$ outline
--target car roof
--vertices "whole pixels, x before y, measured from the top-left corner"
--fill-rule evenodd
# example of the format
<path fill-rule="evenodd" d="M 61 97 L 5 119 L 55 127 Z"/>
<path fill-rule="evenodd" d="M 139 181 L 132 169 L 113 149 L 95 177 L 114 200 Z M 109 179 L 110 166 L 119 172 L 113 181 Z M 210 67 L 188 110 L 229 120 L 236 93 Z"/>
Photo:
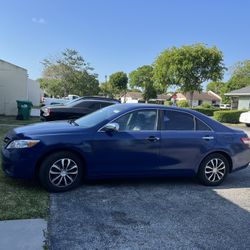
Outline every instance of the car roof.
<path fill-rule="evenodd" d="M 112 98 L 103 97 L 95 96 L 82 96 L 84 97 L 79 97 L 78 100 L 94 100 L 107 101 L 111 102 L 113 101 L 115 103 L 120 103 L 120 101 L 116 99 Z"/>

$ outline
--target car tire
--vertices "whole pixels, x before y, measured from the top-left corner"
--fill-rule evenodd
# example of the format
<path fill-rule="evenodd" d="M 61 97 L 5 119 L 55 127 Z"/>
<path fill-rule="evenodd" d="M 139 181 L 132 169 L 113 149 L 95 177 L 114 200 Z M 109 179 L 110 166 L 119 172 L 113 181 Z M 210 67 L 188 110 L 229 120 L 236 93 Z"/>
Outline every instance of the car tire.
<path fill-rule="evenodd" d="M 244 124 L 248 127 L 250 127 L 250 124 L 248 123 Z"/>
<path fill-rule="evenodd" d="M 56 152 L 46 157 L 42 163 L 39 170 L 39 179 L 41 183 L 48 191 L 53 192 L 62 192 L 70 190 L 77 187 L 81 182 L 83 175 L 83 164 L 81 159 L 75 154 L 71 152 L 65 151 L 59 151 L 61 152 Z"/>
<path fill-rule="evenodd" d="M 200 182 L 204 185 L 211 186 L 216 186 L 221 184 L 225 179 L 228 174 L 229 170 L 229 163 L 226 157 L 219 153 L 214 153 L 209 155 L 204 159 L 200 165 L 198 172 L 198 178 Z"/>

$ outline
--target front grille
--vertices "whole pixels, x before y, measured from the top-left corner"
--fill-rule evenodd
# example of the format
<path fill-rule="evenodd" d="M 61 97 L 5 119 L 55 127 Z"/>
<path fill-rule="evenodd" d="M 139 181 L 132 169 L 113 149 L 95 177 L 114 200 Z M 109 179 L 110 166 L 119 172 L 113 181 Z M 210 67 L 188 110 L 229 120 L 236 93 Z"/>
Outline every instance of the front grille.
<path fill-rule="evenodd" d="M 12 140 L 10 139 L 11 138 L 5 137 L 3 141 L 3 147 L 7 146 L 7 144 Z"/>

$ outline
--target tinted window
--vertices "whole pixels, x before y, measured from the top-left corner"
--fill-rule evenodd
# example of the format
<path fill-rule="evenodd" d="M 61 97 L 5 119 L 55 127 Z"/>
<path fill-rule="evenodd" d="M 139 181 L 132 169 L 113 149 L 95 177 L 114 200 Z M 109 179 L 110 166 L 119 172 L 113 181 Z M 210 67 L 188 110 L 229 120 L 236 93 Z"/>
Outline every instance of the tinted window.
<path fill-rule="evenodd" d="M 80 102 L 75 104 L 74 106 L 80 108 L 78 107 L 83 108 L 88 108 L 94 110 L 96 110 L 100 108 L 100 102 L 90 101 L 82 101 Z"/>
<path fill-rule="evenodd" d="M 164 113 L 162 124 L 162 129 L 165 130 L 194 130 L 194 120 L 192 115 L 183 112 L 175 111 L 171 111 L 165 110 Z"/>
<path fill-rule="evenodd" d="M 205 131 L 210 131 L 211 129 L 204 123 L 198 119 L 196 119 L 196 130 Z"/>
<path fill-rule="evenodd" d="M 155 110 L 138 110 L 140 111 L 135 111 L 127 114 L 119 118 L 115 121 L 119 124 L 119 131 L 133 131 L 152 130 L 156 130 L 157 122 L 157 111 Z"/>
<path fill-rule="evenodd" d="M 104 102 L 99 103 L 101 104 L 101 108 L 109 106 L 113 104 L 114 103 Z"/>

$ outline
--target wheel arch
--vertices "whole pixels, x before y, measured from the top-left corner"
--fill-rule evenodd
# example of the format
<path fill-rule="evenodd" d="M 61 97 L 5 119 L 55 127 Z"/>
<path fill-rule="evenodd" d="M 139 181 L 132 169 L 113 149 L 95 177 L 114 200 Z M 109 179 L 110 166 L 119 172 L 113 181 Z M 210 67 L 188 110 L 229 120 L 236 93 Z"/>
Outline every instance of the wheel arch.
<path fill-rule="evenodd" d="M 63 148 L 59 148 L 51 150 L 46 152 L 42 155 L 41 155 L 37 161 L 35 166 L 35 170 L 34 175 L 36 179 L 38 179 L 39 171 L 39 169 L 44 159 L 50 155 L 58 152 L 65 151 L 70 152 L 74 154 L 82 160 L 83 164 L 84 177 L 86 175 L 87 167 L 87 165 L 85 157 L 78 151 L 74 149 L 70 148 L 65 148 L 65 147 Z"/>
<path fill-rule="evenodd" d="M 233 162 L 231 156 L 230 157 L 229 153 L 226 152 L 221 150 L 218 150 L 210 152 L 209 153 L 205 155 L 199 163 L 198 165 L 197 172 L 197 174 L 201 165 L 205 159 L 207 157 L 212 154 L 217 153 L 222 155 L 228 160 L 229 166 L 229 173 L 233 172 L 232 171 L 233 166 Z"/>

